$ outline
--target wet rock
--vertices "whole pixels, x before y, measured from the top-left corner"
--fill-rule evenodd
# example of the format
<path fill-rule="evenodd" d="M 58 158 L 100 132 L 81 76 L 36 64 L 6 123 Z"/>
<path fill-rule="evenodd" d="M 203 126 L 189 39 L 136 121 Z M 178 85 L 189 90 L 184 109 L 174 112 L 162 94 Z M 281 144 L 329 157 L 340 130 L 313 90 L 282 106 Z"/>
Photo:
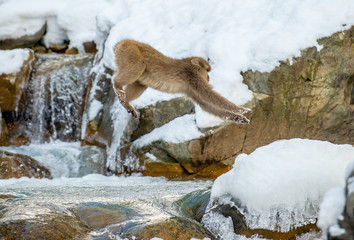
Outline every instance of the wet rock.
<path fill-rule="evenodd" d="M 173 159 L 169 157 L 165 154 L 161 153 L 157 155 L 160 157 L 158 158 L 151 154 L 145 154 L 141 157 L 140 158 L 143 163 L 144 167 L 143 174 L 146 176 L 163 176 L 167 178 L 172 178 L 183 177 L 188 175 L 184 168 L 177 162 Z M 155 151 L 155 155 L 158 151 Z"/>
<path fill-rule="evenodd" d="M 85 42 L 83 43 L 84 49 L 86 53 L 96 53 L 98 51 L 96 47 L 96 43 L 93 41 L 89 41 L 91 42 Z"/>
<path fill-rule="evenodd" d="M 5 120 L 6 119 L 0 118 L 0 146 L 7 146 L 9 145 L 9 141 L 8 132 Z M 1 113 L 0 111 L 0 115 L 1 117 Z"/>
<path fill-rule="evenodd" d="M 214 201 L 211 206 L 206 215 L 213 216 L 213 214 L 221 214 L 223 217 L 231 219 L 233 226 L 233 230 L 235 234 L 242 235 L 250 239 L 253 236 L 257 236 L 261 238 L 279 240 L 287 239 L 292 240 L 296 240 L 300 236 L 306 234 L 311 233 L 311 236 L 318 236 L 319 230 L 316 226 L 316 224 L 310 224 L 294 228 L 287 232 L 283 232 L 270 230 L 266 229 L 252 229 L 248 227 L 244 216 L 239 209 L 240 203 L 237 199 L 231 198 L 231 204 L 219 203 L 218 201 Z"/>
<path fill-rule="evenodd" d="M 146 107 L 137 109 L 140 114 L 139 118 L 139 122 L 135 129 L 127 130 L 131 132 L 131 141 L 135 140 L 141 136 L 146 134 L 150 132 L 154 129 L 160 127 L 165 124 L 176 118 L 186 114 L 194 113 L 194 104 L 190 101 L 186 99 L 181 97 L 182 98 L 176 98 L 168 101 L 164 101 L 158 102 L 154 105 L 150 105 Z"/>
<path fill-rule="evenodd" d="M 114 72 L 110 69 L 106 68 L 103 74 L 96 75 L 95 72 L 89 76 L 89 82 L 88 87 L 86 91 L 85 98 L 85 107 L 84 114 L 86 118 L 85 135 L 83 139 L 84 144 L 97 145 L 97 146 L 106 147 L 111 145 L 113 128 L 113 124 L 111 114 L 111 109 L 114 102 L 115 97 L 116 97 L 112 87 L 111 78 Z M 90 109 L 98 107 L 98 111 L 94 114 L 90 113 Z M 92 88 L 94 84 L 95 90 L 93 93 Z M 96 104 L 102 107 L 92 106 Z M 90 96 L 91 93 L 94 96 Z"/>
<path fill-rule="evenodd" d="M 244 135 L 237 133 L 238 129 L 232 129 L 235 131 L 229 131 L 225 129 L 221 128 L 222 132 L 216 130 L 210 133 L 206 133 L 206 136 L 201 138 L 183 142 L 181 143 L 171 143 L 159 140 L 152 143 L 139 149 L 132 150 L 139 156 L 146 153 L 146 152 L 154 154 L 156 158 L 166 162 L 166 156 L 168 156 L 169 162 L 179 163 L 184 170 L 190 175 L 200 178 L 215 178 L 231 169 L 235 156 L 235 151 L 240 151 L 242 146 Z"/>
<path fill-rule="evenodd" d="M 173 240 L 177 239 L 182 240 L 189 240 L 192 238 L 202 239 L 206 238 L 215 239 L 213 235 L 201 225 L 199 223 L 186 219 L 174 217 L 163 222 L 155 223 L 157 224 L 152 224 L 142 227 L 135 227 L 130 230 L 129 233 L 124 234 L 123 237 L 130 237 L 134 236 L 138 239 L 151 239 L 155 237 L 161 238 L 165 240 Z"/>
<path fill-rule="evenodd" d="M 22 136 L 15 136 L 17 137 L 12 137 L 10 140 L 10 145 L 20 146 L 29 144 L 30 140 L 29 141 L 28 137 Z"/>
<path fill-rule="evenodd" d="M 45 32 L 46 28 L 46 24 L 44 22 L 43 25 L 37 32 L 32 35 L 25 35 L 21 37 L 14 39 L 8 39 L 0 40 L 0 49 L 7 49 L 24 48 L 33 46 L 41 39 Z"/>
<path fill-rule="evenodd" d="M 216 179 L 216 178 L 232 169 L 232 166 L 234 161 L 234 157 L 232 157 L 226 160 L 213 163 L 202 169 L 195 174 L 191 176 L 200 179 Z"/>
<path fill-rule="evenodd" d="M 279 240 L 288 239 L 286 240 L 306 239 L 318 239 L 320 236 L 319 231 L 316 226 L 315 224 L 309 224 L 304 226 L 293 229 L 288 232 L 280 232 L 263 229 L 246 229 L 241 231 L 240 234 L 245 236 L 246 237 L 250 238 L 255 235 L 259 236 L 259 237 L 267 239 Z M 308 237 L 304 237 L 310 233 L 310 234 L 312 234 Z M 303 236 L 303 238 L 299 237 Z"/>
<path fill-rule="evenodd" d="M 39 164 L 36 160 L 28 156 L 17 154 L 12 153 L 0 150 L 0 179 L 15 178 L 25 177 L 46 178 L 51 178 L 51 175 L 48 169 Z"/>
<path fill-rule="evenodd" d="M 78 49 L 76 48 L 69 48 L 65 50 L 65 54 L 72 55 L 78 54 Z"/>
<path fill-rule="evenodd" d="M 210 200 L 210 194 L 211 194 L 210 190 L 199 190 L 201 191 L 196 191 L 188 194 L 181 199 L 177 201 L 176 201 L 175 205 L 179 206 L 180 211 L 186 216 L 199 222 L 201 222 L 202 218 L 205 213 L 208 204 Z"/>
<path fill-rule="evenodd" d="M 79 207 L 77 210 L 79 216 L 81 220 L 91 228 L 96 229 L 104 228 L 114 224 L 119 224 L 130 218 L 134 215 L 137 215 L 137 213 L 130 209 L 124 206 L 108 204 L 98 203 L 88 203 Z"/>
<path fill-rule="evenodd" d="M 33 50 L 36 52 L 34 53 L 42 54 L 47 53 L 47 48 L 46 47 L 42 45 L 38 45 L 38 46 L 33 47 Z"/>
<path fill-rule="evenodd" d="M 8 221 L 0 221 L 0 239 L 10 240 L 21 239 L 25 240 L 36 239 L 56 240 L 73 239 L 83 239 L 87 233 L 90 229 L 83 223 L 78 220 L 76 216 L 72 216 L 65 214 L 53 212 L 52 213 L 39 215 L 33 218 L 29 219 L 24 219 Z"/>
<path fill-rule="evenodd" d="M 64 53 L 68 46 L 69 45 L 65 43 L 63 44 L 52 44 L 52 42 L 49 46 L 49 47 L 53 52 Z"/>
<path fill-rule="evenodd" d="M 5 74 L 0 74 L 0 111 L 4 112 L 11 111 L 16 111 L 18 106 L 19 101 L 22 93 L 29 79 L 33 65 L 35 57 L 34 52 L 30 49 L 21 51 L 28 52 L 28 57 L 23 63 L 21 69 L 17 72 Z M 14 50 L 8 50 L 11 51 L 16 51 Z"/>

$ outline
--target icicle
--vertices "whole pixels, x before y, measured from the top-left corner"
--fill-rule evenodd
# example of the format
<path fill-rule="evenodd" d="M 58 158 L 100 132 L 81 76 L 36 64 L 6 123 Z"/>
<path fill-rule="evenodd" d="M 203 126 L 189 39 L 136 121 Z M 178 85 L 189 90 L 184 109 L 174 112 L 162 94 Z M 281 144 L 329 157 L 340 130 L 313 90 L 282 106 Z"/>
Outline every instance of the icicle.
<path fill-rule="evenodd" d="M 112 170 L 118 173 L 122 173 L 124 169 L 123 166 L 122 159 L 121 161 L 119 154 L 117 157 L 117 151 L 120 145 L 120 140 L 129 121 L 130 117 L 130 116 L 127 112 L 119 102 L 117 98 L 116 98 L 113 105 L 112 104 L 111 113 L 113 125 L 113 132 L 111 145 L 107 148 L 107 161 L 106 165 L 108 169 Z"/>

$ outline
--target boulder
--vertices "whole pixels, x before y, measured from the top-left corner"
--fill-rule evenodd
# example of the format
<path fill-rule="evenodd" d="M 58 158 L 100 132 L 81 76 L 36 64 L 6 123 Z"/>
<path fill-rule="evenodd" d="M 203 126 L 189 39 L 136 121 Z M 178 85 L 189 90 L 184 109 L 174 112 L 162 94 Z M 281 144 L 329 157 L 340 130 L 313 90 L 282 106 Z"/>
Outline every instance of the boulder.
<path fill-rule="evenodd" d="M 36 160 L 26 155 L 16 154 L 0 150 L 0 179 L 17 178 L 23 177 L 46 178 L 51 178 L 51 175 L 48 169 L 39 164 Z"/>
<path fill-rule="evenodd" d="M 86 119 L 86 126 L 82 126 L 85 128 L 85 134 L 82 139 L 84 144 L 95 145 L 99 146 L 104 147 L 110 146 L 112 140 L 113 124 L 111 114 L 111 109 L 114 102 L 115 96 L 110 78 L 111 78 L 113 74 L 113 69 L 105 68 L 104 74 L 98 74 L 94 73 L 90 74 L 88 86 L 85 94 L 84 107 L 84 115 Z M 96 102 L 102 106 L 92 117 L 90 111 L 90 110 Z M 92 92 L 93 85 L 94 85 L 96 91 Z"/>
<path fill-rule="evenodd" d="M 0 40 L 0 49 L 11 49 L 20 48 L 33 47 L 36 43 L 40 41 L 40 40 L 43 36 L 46 30 L 46 26 L 45 22 L 43 22 L 42 27 L 38 29 L 38 31 L 30 35 L 25 35 L 17 38 L 9 39 L 11 38 Z"/>
<path fill-rule="evenodd" d="M 168 101 L 164 101 L 158 102 L 154 105 L 150 105 L 143 108 L 138 108 L 140 115 L 138 121 L 139 121 L 135 129 L 127 130 L 131 132 L 130 140 L 133 141 L 140 137 L 165 124 L 176 118 L 186 114 L 194 113 L 194 104 L 190 101 L 183 97 L 179 97 Z"/>
<path fill-rule="evenodd" d="M 178 162 L 164 154 L 163 153 L 159 154 L 159 159 L 157 159 L 154 155 L 146 153 L 141 156 L 139 161 L 142 161 L 144 166 L 143 174 L 146 176 L 162 176 L 168 178 L 186 177 L 188 175 L 185 169 Z M 165 159 L 160 157 L 165 156 Z"/>
<path fill-rule="evenodd" d="M 9 240 L 22 239 L 26 240 L 35 239 L 58 240 L 71 239 L 82 239 L 86 236 L 90 229 L 74 215 L 70 215 L 53 211 L 47 214 L 41 214 L 34 217 L 30 219 L 18 219 L 0 222 L 0 238 L 2 239 Z"/>
<path fill-rule="evenodd" d="M 86 53 L 96 53 L 98 51 L 96 45 L 97 44 L 93 41 L 88 41 L 90 42 L 85 42 L 83 43 L 84 49 Z"/>
<path fill-rule="evenodd" d="M 353 89 L 354 79 L 354 61 L 352 51 L 352 46 L 354 39 L 354 26 L 344 33 L 340 32 L 318 41 L 323 48 L 319 51 L 314 47 L 303 50 L 300 57 L 293 59 L 292 64 L 283 62 L 270 73 L 263 73 L 248 71 L 243 74 L 245 82 L 255 94 L 254 102 L 255 106 L 250 125 L 245 127 L 246 134 L 243 148 L 245 152 L 251 152 L 257 147 L 267 144 L 275 140 L 293 138 L 297 137 L 324 140 L 339 144 L 346 143 L 354 143 L 354 120 L 353 115 L 354 107 L 353 103 L 354 93 Z"/>
<path fill-rule="evenodd" d="M 199 221 L 197 222 L 201 222 L 202 218 L 205 213 L 208 203 L 209 205 L 210 198 L 210 194 L 211 194 L 210 190 L 197 190 L 199 191 L 192 192 L 186 195 L 182 198 L 174 203 L 177 205 L 182 213 L 187 217 Z"/>
<path fill-rule="evenodd" d="M 5 119 L 2 118 L 2 115 L 0 111 L 0 146 L 8 146 L 9 144 L 8 132 L 6 124 Z"/>
<path fill-rule="evenodd" d="M 125 221 L 133 216 L 138 215 L 135 211 L 127 207 L 113 204 L 93 203 L 88 203 L 78 207 L 76 210 L 81 221 L 83 222 L 92 229 L 102 229 L 110 226 L 111 225 L 116 225 Z"/>
<path fill-rule="evenodd" d="M 0 111 L 4 112 L 11 111 L 16 111 L 18 106 L 21 95 L 29 80 L 35 58 L 34 51 L 27 49 L 25 50 L 7 50 L 10 51 L 14 51 L 14 54 L 26 54 L 28 55 L 27 59 L 24 59 L 22 66 L 17 72 L 9 73 L 0 73 Z"/>
<path fill-rule="evenodd" d="M 217 201 L 213 201 L 208 211 L 206 211 L 206 216 L 211 218 L 207 220 L 209 223 L 206 225 L 210 225 L 211 221 L 219 221 L 213 218 L 216 215 L 223 217 L 226 219 L 231 219 L 233 227 L 233 231 L 235 234 L 244 236 L 248 238 L 252 238 L 252 236 L 257 236 L 261 238 L 278 240 L 287 239 L 297 239 L 306 234 L 311 233 L 311 240 L 315 236 L 317 237 L 319 230 L 315 224 L 310 224 L 294 228 L 287 232 L 283 232 L 270 230 L 266 229 L 252 229 L 248 227 L 243 214 L 239 211 L 240 203 L 237 199 L 231 198 L 231 204 L 221 203 Z M 218 235 L 218 231 L 213 234 Z"/>
<path fill-rule="evenodd" d="M 178 217 L 172 217 L 165 221 L 156 223 L 157 224 L 152 224 L 142 227 L 135 226 L 134 228 L 131 228 L 129 232 L 123 234 L 123 238 L 124 237 L 132 238 L 134 235 L 136 239 L 151 239 L 155 237 L 161 238 L 165 240 L 173 240 L 177 239 L 182 240 L 189 240 L 193 238 L 200 239 L 208 238 L 211 239 L 216 239 L 213 235 L 200 224 L 194 221 Z"/>

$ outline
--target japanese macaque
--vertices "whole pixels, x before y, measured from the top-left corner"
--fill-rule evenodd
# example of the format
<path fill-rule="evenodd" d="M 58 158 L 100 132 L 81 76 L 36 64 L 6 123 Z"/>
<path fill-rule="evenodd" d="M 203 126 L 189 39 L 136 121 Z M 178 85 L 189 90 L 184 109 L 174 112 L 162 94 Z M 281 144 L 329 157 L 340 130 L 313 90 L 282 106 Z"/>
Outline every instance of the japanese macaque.
<path fill-rule="evenodd" d="M 182 93 L 196 103 L 205 111 L 229 121 L 245 124 L 250 122 L 243 114 L 252 112 L 250 109 L 238 106 L 228 100 L 213 90 L 209 82 L 208 72 L 212 69 L 205 59 L 198 57 L 192 57 L 181 59 L 174 59 L 164 55 L 149 45 L 132 40 L 124 40 L 117 43 L 114 49 L 118 71 L 113 75 L 113 88 L 121 103 L 130 114 L 137 118 L 138 116 L 135 109 L 128 103 L 137 98 L 149 87 L 165 92 L 172 93 Z"/>

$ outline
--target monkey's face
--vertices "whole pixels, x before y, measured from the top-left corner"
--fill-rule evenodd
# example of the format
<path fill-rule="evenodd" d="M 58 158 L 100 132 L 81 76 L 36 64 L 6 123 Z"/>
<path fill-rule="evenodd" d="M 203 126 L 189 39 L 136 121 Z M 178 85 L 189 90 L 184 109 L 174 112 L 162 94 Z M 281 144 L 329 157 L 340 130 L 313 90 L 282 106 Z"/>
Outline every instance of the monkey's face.
<path fill-rule="evenodd" d="M 199 76 L 201 76 L 205 81 L 209 82 L 210 79 L 209 78 L 208 71 L 206 69 L 202 68 L 201 67 L 198 71 Z"/>

